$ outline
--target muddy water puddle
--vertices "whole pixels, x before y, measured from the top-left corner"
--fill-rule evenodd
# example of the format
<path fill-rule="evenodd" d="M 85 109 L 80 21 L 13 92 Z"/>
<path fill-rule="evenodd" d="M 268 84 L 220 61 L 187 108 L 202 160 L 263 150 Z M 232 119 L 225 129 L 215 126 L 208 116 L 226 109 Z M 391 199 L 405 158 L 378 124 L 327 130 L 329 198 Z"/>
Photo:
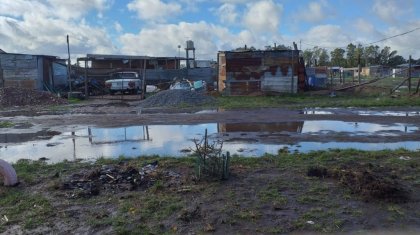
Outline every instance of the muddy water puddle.
<path fill-rule="evenodd" d="M 360 141 L 352 141 L 351 136 L 365 136 L 374 138 L 376 136 L 402 136 L 419 132 L 419 126 L 402 124 L 384 125 L 372 123 L 357 123 L 337 121 L 298 121 L 296 122 L 264 123 L 215 123 L 192 125 L 162 125 L 134 126 L 114 128 L 88 127 L 73 127 L 71 131 L 60 133 L 45 130 L 32 133 L 24 133 L 18 134 L 14 132 L 6 131 L 0 135 L 0 158 L 12 162 L 22 158 L 37 160 L 41 158 L 48 158 L 52 162 L 57 162 L 65 160 L 86 159 L 95 159 L 101 157 L 117 157 L 121 156 L 134 157 L 142 155 L 183 156 L 190 153 L 194 145 L 192 139 L 202 139 L 206 128 L 211 140 L 224 140 L 224 150 L 245 156 L 260 156 L 266 153 L 276 154 L 279 150 L 284 149 L 291 151 L 307 152 L 315 150 L 325 150 L 333 148 L 345 149 L 350 148 L 365 150 L 375 150 L 405 148 L 411 150 L 420 150 L 420 141 L 399 141 L 383 143 L 383 141 L 372 143 Z M 325 141 L 324 137 L 332 135 L 346 135 L 351 138 L 342 141 Z M 309 135 L 312 139 L 301 138 Z M 266 141 L 268 136 L 270 141 Z"/>

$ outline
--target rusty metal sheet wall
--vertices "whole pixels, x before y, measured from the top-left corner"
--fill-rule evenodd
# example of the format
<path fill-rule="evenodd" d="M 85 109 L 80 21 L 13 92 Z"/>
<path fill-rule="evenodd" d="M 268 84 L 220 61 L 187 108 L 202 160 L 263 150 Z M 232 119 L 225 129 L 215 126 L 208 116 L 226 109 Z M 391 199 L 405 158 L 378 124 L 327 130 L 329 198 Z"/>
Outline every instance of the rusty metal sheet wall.
<path fill-rule="evenodd" d="M 287 50 L 283 51 L 261 51 L 239 52 L 225 52 L 219 53 L 219 60 L 225 56 L 225 63 L 219 65 L 219 91 L 226 87 L 226 93 L 230 95 L 245 95 L 258 92 L 263 92 L 268 91 L 293 93 L 297 92 L 298 86 L 301 87 L 301 83 L 305 83 L 302 70 L 299 65 L 299 55 L 298 51 Z"/>

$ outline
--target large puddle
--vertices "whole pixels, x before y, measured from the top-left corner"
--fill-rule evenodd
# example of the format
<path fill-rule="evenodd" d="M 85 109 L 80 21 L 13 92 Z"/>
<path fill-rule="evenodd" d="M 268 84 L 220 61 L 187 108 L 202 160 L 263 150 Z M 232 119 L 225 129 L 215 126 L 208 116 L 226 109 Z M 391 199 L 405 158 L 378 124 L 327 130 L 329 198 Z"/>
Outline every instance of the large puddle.
<path fill-rule="evenodd" d="M 380 143 L 333 141 L 323 141 L 322 137 L 333 135 L 351 136 L 400 136 L 419 132 L 419 126 L 402 124 L 384 125 L 369 123 L 359 123 L 336 121 L 303 121 L 301 122 L 262 123 L 248 123 L 218 124 L 214 123 L 194 125 L 161 125 L 135 126 L 115 128 L 85 127 L 75 127 L 73 131 L 57 134 L 52 136 L 53 132 L 44 131 L 24 134 L 8 133 L 0 134 L 0 158 L 12 162 L 22 158 L 36 160 L 42 158 L 48 158 L 52 162 L 57 162 L 65 160 L 86 159 L 95 159 L 101 157 L 110 157 L 115 158 L 120 156 L 135 157 L 142 155 L 183 156 L 189 154 L 194 145 L 193 139 L 201 139 L 207 129 L 211 140 L 224 139 L 223 149 L 234 154 L 239 154 L 245 156 L 260 156 L 266 153 L 276 154 L 281 149 L 286 148 L 290 151 L 308 152 L 315 150 L 325 150 L 333 148 L 344 149 L 352 148 L 363 150 L 376 150 L 404 148 L 410 150 L 420 150 L 420 141 L 408 141 Z M 301 141 L 291 144 L 287 136 L 314 136 L 321 137 L 315 141 Z M 265 141 L 261 136 L 269 136 L 271 141 Z M 272 140 L 278 138 L 274 144 Z"/>

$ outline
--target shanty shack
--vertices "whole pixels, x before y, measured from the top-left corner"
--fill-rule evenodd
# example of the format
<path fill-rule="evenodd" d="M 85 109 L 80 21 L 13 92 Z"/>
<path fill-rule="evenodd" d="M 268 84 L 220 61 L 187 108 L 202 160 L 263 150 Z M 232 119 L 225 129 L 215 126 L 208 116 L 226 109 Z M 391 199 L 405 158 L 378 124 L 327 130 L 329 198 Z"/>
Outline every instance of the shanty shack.
<path fill-rule="evenodd" d="M 218 62 L 219 66 L 218 75 L 218 90 L 224 92 L 228 95 L 245 95 L 263 93 L 296 93 L 305 89 L 305 69 L 299 54 L 299 50 L 261 50 L 257 51 L 224 51 L 218 53 Z"/>
<path fill-rule="evenodd" d="M 0 87 L 19 87 L 40 90 L 47 90 L 62 86 L 66 86 L 67 80 L 67 68 L 64 60 L 54 56 L 42 55 L 15 54 L 13 53 L 0 53 Z"/>

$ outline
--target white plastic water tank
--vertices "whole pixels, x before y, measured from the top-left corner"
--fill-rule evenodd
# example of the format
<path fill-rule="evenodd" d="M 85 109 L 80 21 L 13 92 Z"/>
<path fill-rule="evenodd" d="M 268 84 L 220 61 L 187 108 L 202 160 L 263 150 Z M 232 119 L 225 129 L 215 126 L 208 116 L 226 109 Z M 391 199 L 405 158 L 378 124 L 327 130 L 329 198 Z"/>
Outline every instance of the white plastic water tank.
<path fill-rule="evenodd" d="M 194 49 L 194 42 L 192 40 L 188 40 L 187 42 L 186 40 L 186 49 Z"/>

